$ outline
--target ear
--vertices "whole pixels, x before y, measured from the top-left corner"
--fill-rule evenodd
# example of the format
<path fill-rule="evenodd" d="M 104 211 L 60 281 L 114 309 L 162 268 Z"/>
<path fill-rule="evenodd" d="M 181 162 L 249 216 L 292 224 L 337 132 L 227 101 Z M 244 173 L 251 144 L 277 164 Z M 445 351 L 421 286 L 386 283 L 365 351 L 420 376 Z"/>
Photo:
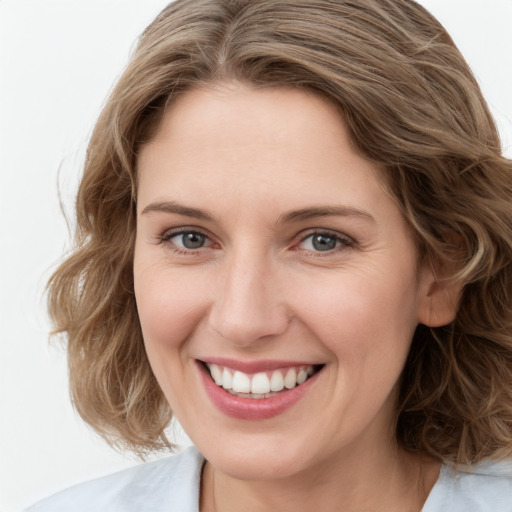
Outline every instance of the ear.
<path fill-rule="evenodd" d="M 418 308 L 418 322 L 429 327 L 438 327 L 446 325 L 452 322 L 456 316 L 460 302 L 463 285 L 460 281 L 450 277 L 448 273 L 439 273 L 435 267 L 426 264 L 420 273 L 420 294 Z"/>

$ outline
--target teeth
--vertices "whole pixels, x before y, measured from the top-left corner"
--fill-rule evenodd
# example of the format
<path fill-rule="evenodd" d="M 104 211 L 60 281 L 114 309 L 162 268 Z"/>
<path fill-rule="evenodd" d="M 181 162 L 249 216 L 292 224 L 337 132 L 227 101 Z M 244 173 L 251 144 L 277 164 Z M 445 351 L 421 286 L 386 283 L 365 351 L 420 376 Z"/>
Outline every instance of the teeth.
<path fill-rule="evenodd" d="M 251 384 L 251 393 L 256 394 L 262 394 L 270 392 L 270 381 L 268 377 L 265 373 L 258 373 L 253 376 Z"/>
<path fill-rule="evenodd" d="M 307 380 L 308 376 L 308 374 L 306 370 L 302 369 L 301 368 L 297 375 L 297 384 L 301 384 Z"/>
<path fill-rule="evenodd" d="M 240 371 L 235 371 L 213 364 L 208 365 L 212 378 L 217 385 L 235 394 L 240 393 L 250 395 L 250 398 L 263 398 L 268 397 L 269 393 L 272 395 L 285 389 L 292 389 L 297 385 L 304 383 L 314 372 L 313 366 L 301 367 L 257 373 L 251 376 Z"/>
<path fill-rule="evenodd" d="M 291 389 L 294 388 L 297 382 L 297 374 L 295 369 L 293 368 L 292 368 L 287 371 L 285 378 L 284 376 L 284 384 L 287 389 Z"/>
<path fill-rule="evenodd" d="M 284 389 L 284 379 L 282 373 L 278 371 L 274 371 L 276 372 L 273 372 L 270 381 L 270 390 L 274 392 L 278 392 Z"/>
<path fill-rule="evenodd" d="M 240 393 L 250 393 L 251 389 L 251 381 L 250 377 L 246 374 L 236 370 L 233 376 L 232 387 L 233 391 Z"/>
<path fill-rule="evenodd" d="M 223 376 L 222 372 L 218 366 L 214 365 L 213 364 L 210 368 L 211 375 L 215 382 L 218 386 L 222 386 L 223 384 Z"/>
<path fill-rule="evenodd" d="M 225 368 L 224 367 L 222 374 L 222 381 L 220 385 L 225 389 L 230 390 L 228 389 L 232 389 L 233 385 L 233 377 L 230 371 Z"/>

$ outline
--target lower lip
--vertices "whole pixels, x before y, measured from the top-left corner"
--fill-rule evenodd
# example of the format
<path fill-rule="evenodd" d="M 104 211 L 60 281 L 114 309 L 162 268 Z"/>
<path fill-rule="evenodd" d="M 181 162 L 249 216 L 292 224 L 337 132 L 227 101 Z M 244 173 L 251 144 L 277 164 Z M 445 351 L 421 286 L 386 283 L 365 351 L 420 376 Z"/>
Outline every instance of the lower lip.
<path fill-rule="evenodd" d="M 198 362 L 201 377 L 207 393 L 212 402 L 221 412 L 230 417 L 246 420 L 261 420 L 274 417 L 282 413 L 297 403 L 308 391 L 315 383 L 320 372 L 316 373 L 302 384 L 272 397 L 259 399 L 253 399 L 240 397 L 232 394 L 215 384 L 203 363 Z"/>

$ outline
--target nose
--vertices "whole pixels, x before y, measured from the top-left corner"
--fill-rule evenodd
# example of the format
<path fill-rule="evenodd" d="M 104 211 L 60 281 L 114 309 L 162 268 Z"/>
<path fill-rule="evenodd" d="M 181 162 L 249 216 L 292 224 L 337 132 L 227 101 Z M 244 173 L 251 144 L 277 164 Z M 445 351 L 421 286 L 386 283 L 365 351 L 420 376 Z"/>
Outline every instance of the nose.
<path fill-rule="evenodd" d="M 290 320 L 290 315 L 283 298 L 282 288 L 277 269 L 264 257 L 257 258 L 252 254 L 236 254 L 228 261 L 219 276 L 219 284 L 209 315 L 209 326 L 227 341 L 237 345 L 247 347 L 258 341 L 282 334 L 286 331 Z"/>

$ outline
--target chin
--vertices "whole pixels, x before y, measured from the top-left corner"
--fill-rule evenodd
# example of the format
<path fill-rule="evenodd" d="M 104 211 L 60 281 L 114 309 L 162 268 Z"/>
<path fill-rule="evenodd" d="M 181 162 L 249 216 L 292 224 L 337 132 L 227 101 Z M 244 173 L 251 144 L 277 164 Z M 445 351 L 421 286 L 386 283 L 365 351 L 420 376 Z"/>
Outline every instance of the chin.
<path fill-rule="evenodd" d="M 231 477 L 239 480 L 252 481 L 264 481 L 284 479 L 300 472 L 301 468 L 298 461 L 290 460 L 287 458 L 283 458 L 281 454 L 270 456 L 253 453 L 233 453 L 232 455 L 226 454 L 208 460 L 215 469 Z"/>
<path fill-rule="evenodd" d="M 304 471 L 308 465 L 307 448 L 310 443 L 305 440 L 302 444 L 290 434 L 287 440 L 283 440 L 269 432 L 259 436 L 255 436 L 248 443 L 241 439 L 232 440 L 228 443 L 218 442 L 213 447 L 211 442 L 207 442 L 203 451 L 200 442 L 196 445 L 208 461 L 216 470 L 239 480 L 256 481 L 277 480 L 286 478 Z"/>

